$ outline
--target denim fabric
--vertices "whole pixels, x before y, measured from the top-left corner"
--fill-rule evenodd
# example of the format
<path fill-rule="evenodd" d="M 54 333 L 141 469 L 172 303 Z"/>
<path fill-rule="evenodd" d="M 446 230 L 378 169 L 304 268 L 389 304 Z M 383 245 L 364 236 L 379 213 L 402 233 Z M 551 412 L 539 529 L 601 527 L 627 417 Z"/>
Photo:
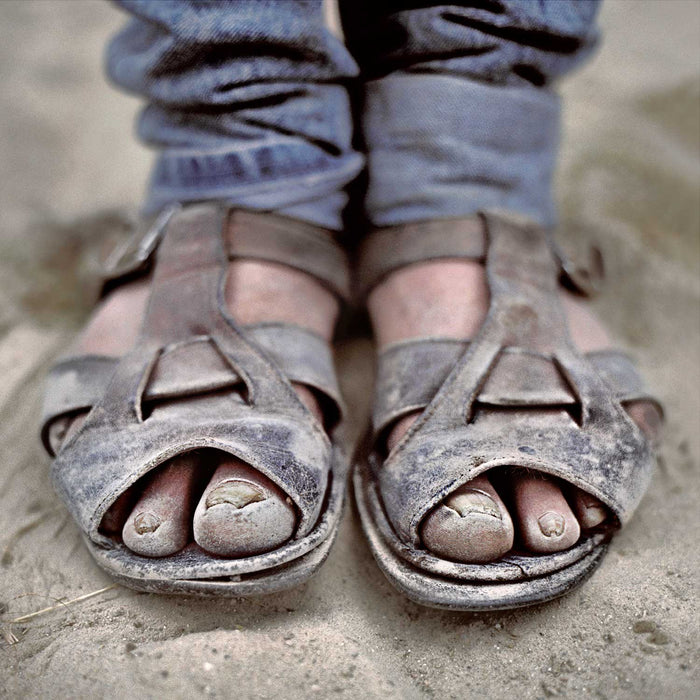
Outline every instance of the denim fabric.
<path fill-rule="evenodd" d="M 133 17 L 108 49 L 108 73 L 117 84 L 148 99 L 137 128 L 141 140 L 159 150 L 145 207 L 151 211 L 170 201 L 220 199 L 237 206 L 276 212 L 339 230 L 346 186 L 359 174 L 366 154 L 368 178 L 365 206 L 368 219 L 376 225 L 471 214 L 480 209 L 497 207 L 525 214 L 548 226 L 554 221 L 551 181 L 558 140 L 559 102 L 551 84 L 588 55 L 596 42 L 595 17 L 599 0 L 476 0 L 446 4 L 416 0 L 341 0 L 341 9 L 349 50 L 324 27 L 321 0 L 117 0 Z M 347 86 L 360 95 L 362 148 L 353 148 L 353 127 Z"/>
<path fill-rule="evenodd" d="M 417 220 L 466 215 L 491 207 L 520 213 L 548 226 L 556 219 L 551 185 L 559 141 L 560 104 L 551 84 L 582 61 L 591 51 L 598 39 L 594 23 L 599 2 L 584 0 L 482 0 L 444 5 L 414 0 L 346 0 L 343 7 L 348 45 L 359 62 L 365 79 L 362 129 L 367 157 L 369 184 L 364 204 L 369 218 L 374 225 L 391 225 Z"/>
<path fill-rule="evenodd" d="M 123 0 L 117 3 L 132 14 L 131 22 L 112 40 L 107 53 L 107 73 L 118 85 L 149 100 L 138 121 L 139 138 L 159 151 L 145 208 L 152 211 L 171 201 L 220 199 L 241 207 L 270 210 L 333 228 L 341 227 L 340 213 L 346 201 L 343 188 L 362 168 L 363 158 L 350 147 L 353 129 L 348 95 L 343 83 L 357 75 L 358 69 L 345 47 L 324 25 L 321 0 L 236 0 L 232 2 L 204 2 L 173 0 Z"/>

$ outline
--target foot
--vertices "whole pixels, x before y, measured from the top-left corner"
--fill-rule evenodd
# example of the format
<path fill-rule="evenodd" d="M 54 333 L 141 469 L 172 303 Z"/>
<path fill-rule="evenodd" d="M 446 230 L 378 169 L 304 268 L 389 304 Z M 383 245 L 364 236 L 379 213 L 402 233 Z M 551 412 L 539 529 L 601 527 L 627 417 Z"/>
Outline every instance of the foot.
<path fill-rule="evenodd" d="M 589 494 L 539 473 L 514 470 L 506 473 L 484 474 L 455 490 L 424 519 L 421 534 L 425 546 L 438 555 L 461 562 L 484 563 L 498 559 L 512 548 L 515 540 L 522 547 L 534 553 L 549 553 L 566 549 L 578 542 L 581 532 L 602 525 L 608 516 L 605 506 Z M 434 261 L 402 268 L 392 274 L 370 294 L 368 305 L 380 351 L 386 344 L 417 337 L 449 337 L 467 339 L 476 335 L 488 311 L 489 295 L 484 266 L 472 261 Z M 580 299 L 562 292 L 562 300 L 567 314 L 572 340 L 582 353 L 609 348 L 611 340 L 602 325 Z M 626 407 L 632 418 L 648 436 L 655 437 L 660 419 L 652 405 L 647 402 L 640 402 Z M 397 421 L 387 438 L 387 447 L 390 452 L 401 440 L 420 414 L 415 412 Z"/>
<path fill-rule="evenodd" d="M 103 519 L 102 529 L 111 534 L 121 534 L 124 544 L 138 554 L 151 557 L 168 556 L 180 550 L 193 538 L 207 552 L 226 557 L 240 557 L 275 549 L 292 537 L 296 526 L 296 511 L 291 501 L 277 485 L 247 464 L 221 452 L 213 465 L 209 454 L 193 452 L 172 459 L 140 481 L 114 504 Z M 330 340 L 338 311 L 336 298 L 311 277 L 285 266 L 253 261 L 235 261 L 229 267 L 226 293 L 227 308 L 240 325 L 262 322 L 287 322 L 304 327 Z M 115 289 L 100 305 L 83 331 L 74 348 L 75 352 L 119 357 L 135 344 L 149 295 L 149 280 L 143 280 Z M 85 418 L 84 414 L 52 427 L 51 438 L 54 451 L 79 428 Z M 323 421 L 322 412 L 312 391 L 304 385 L 293 384 L 297 395 L 319 422 Z"/>

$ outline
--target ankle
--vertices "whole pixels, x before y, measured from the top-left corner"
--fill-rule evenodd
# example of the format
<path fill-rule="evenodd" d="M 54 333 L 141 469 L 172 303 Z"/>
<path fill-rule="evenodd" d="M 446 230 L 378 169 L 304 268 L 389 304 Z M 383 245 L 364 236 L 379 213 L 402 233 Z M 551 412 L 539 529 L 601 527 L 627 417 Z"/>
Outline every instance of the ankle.
<path fill-rule="evenodd" d="M 488 310 L 489 294 L 484 265 L 468 260 L 439 260 L 417 264 L 399 269 L 388 277 L 369 294 L 368 307 L 379 348 L 391 343 L 416 337 L 438 336 L 442 337 L 471 338 L 479 331 Z M 560 296 L 568 321 L 572 340 L 582 353 L 608 348 L 612 345 L 607 331 L 592 311 L 588 303 L 563 289 Z"/>
<path fill-rule="evenodd" d="M 605 349 L 611 347 L 611 340 L 605 328 L 592 311 L 587 300 L 582 299 L 567 291 L 562 291 L 560 296 L 568 321 L 569 333 L 573 343 L 583 353 Z"/>
<path fill-rule="evenodd" d="M 278 322 L 296 324 L 331 340 L 339 311 L 339 304 L 334 294 L 310 275 L 287 266 L 273 263 L 250 260 L 232 262 L 228 270 L 225 299 L 227 306 L 234 319 L 241 325 L 264 322 Z"/>
<path fill-rule="evenodd" d="M 379 347 L 390 343 L 415 337 L 433 336 L 463 338 L 472 337 L 480 328 L 488 309 L 488 290 L 484 267 L 477 262 L 468 260 L 438 260 L 413 265 L 396 270 L 371 292 L 368 299 L 368 307 Z"/>
<path fill-rule="evenodd" d="M 97 307 L 75 343 L 76 347 L 81 353 L 120 356 L 126 348 L 131 347 L 136 341 L 148 300 L 150 285 L 150 278 L 143 278 L 116 288 L 103 299 Z"/>

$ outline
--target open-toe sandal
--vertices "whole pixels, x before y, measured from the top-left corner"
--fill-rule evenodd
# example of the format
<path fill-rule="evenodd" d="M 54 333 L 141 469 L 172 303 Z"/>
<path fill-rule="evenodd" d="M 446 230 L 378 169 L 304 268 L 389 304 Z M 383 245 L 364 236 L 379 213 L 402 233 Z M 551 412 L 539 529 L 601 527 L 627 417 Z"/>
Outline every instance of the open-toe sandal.
<path fill-rule="evenodd" d="M 63 358 L 50 372 L 44 410 L 43 442 L 54 459 L 50 470 L 54 485 L 84 534 L 85 541 L 96 562 L 121 584 L 140 590 L 183 594 L 240 596 L 284 590 L 304 581 L 321 566 L 333 542 L 342 510 L 347 463 L 337 439 L 341 408 L 331 349 L 325 339 L 296 325 L 269 323 L 239 327 L 224 309 L 224 292 L 228 261 L 235 258 L 252 258 L 287 265 L 309 273 L 343 297 L 348 293 L 348 273 L 344 254 L 328 231 L 283 217 L 231 209 L 214 203 L 168 208 L 141 230 L 111 258 L 108 283 L 110 287 L 141 274 L 152 274 L 150 298 L 138 341 L 121 359 L 94 355 Z M 112 505 L 153 470 L 174 457 L 192 452 L 233 455 L 257 470 L 284 491 L 296 513 L 296 529 L 290 540 L 271 551 L 237 558 L 224 558 L 208 553 L 192 541 L 176 554 L 160 558 L 143 557 L 127 548 L 119 536 L 106 532 L 102 520 Z M 310 387 L 326 410 L 326 430 L 297 397 L 291 381 Z M 87 411 L 83 425 L 52 454 L 52 433 L 61 430 L 66 418 Z"/>
<path fill-rule="evenodd" d="M 406 265 L 437 258 L 466 258 L 484 262 L 491 296 L 488 314 L 478 334 L 469 342 L 446 338 L 425 338 L 393 343 L 380 352 L 372 426 L 354 469 L 354 490 L 362 525 L 377 563 L 389 580 L 412 600 L 428 606 L 469 611 L 516 608 L 557 598 L 585 580 L 600 564 L 612 534 L 629 520 L 649 483 L 654 463 L 653 445 L 624 409 L 631 402 L 648 401 L 660 411 L 626 353 L 610 350 L 581 354 L 572 344 L 558 291 L 559 283 L 586 294 L 595 286 L 599 264 L 588 270 L 571 266 L 559 253 L 545 229 L 507 215 L 485 214 L 473 218 L 427 222 L 374 230 L 359 253 L 364 293 L 391 271 Z M 459 563 L 430 552 L 420 537 L 425 516 L 458 487 L 493 469 L 495 474 L 514 467 L 546 473 L 599 499 L 609 510 L 605 525 L 585 532 L 569 550 L 546 554 L 526 553 L 515 548 L 496 561 L 482 564 Z M 386 434 L 400 417 L 421 410 L 420 417 L 387 455 Z"/>

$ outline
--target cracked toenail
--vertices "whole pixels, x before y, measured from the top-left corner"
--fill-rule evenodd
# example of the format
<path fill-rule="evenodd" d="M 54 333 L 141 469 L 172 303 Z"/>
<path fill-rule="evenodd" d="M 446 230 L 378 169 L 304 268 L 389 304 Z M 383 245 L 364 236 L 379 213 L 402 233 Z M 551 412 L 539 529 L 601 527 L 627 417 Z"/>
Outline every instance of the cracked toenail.
<path fill-rule="evenodd" d="M 550 511 L 543 514 L 538 520 L 539 528 L 546 537 L 559 537 L 564 533 L 565 527 L 565 521 L 562 515 Z"/>
<path fill-rule="evenodd" d="M 152 513 L 141 513 L 135 517 L 133 525 L 135 530 L 138 534 L 145 534 L 153 532 L 161 525 L 160 519 Z"/>
<path fill-rule="evenodd" d="M 450 495 L 443 503 L 448 507 L 454 510 L 462 517 L 466 517 L 473 514 L 486 515 L 502 519 L 502 516 L 499 508 L 490 496 L 484 492 L 472 488 L 463 490 L 459 493 Z"/>
<path fill-rule="evenodd" d="M 216 505 L 225 504 L 229 504 L 240 509 L 252 503 L 266 500 L 267 496 L 261 488 L 249 482 L 240 480 L 231 480 L 223 482 L 209 493 L 206 500 L 206 507 L 209 508 Z"/>

